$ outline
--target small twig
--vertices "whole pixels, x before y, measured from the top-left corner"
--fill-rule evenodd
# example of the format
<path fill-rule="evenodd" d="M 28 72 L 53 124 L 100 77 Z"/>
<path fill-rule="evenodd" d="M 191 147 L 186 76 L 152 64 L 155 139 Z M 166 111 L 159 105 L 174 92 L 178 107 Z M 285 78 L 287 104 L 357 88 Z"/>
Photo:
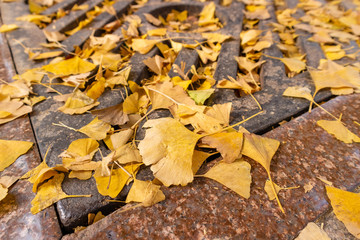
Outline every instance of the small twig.
<path fill-rule="evenodd" d="M 133 176 L 123 167 L 116 161 L 113 162 L 116 164 L 117 164 L 117 166 L 123 170 L 130 178 L 133 178 Z"/>

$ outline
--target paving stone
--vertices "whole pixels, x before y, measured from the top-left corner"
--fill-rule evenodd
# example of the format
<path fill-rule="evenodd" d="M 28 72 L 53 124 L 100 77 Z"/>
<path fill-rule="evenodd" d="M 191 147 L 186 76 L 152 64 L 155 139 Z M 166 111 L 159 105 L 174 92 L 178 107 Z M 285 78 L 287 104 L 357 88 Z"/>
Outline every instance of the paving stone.
<path fill-rule="evenodd" d="M 154 239 L 160 238 L 175 239 L 231 239 L 235 238 L 244 239 L 291 239 L 297 236 L 300 230 L 304 228 L 308 222 L 316 220 L 320 215 L 329 209 L 329 205 L 324 188 L 324 183 L 315 177 L 321 176 L 333 182 L 334 186 L 344 189 L 352 190 L 360 184 L 359 166 L 360 162 L 360 144 L 344 144 L 336 139 L 316 125 L 316 121 L 322 119 L 329 119 L 327 114 L 318 108 L 309 113 L 305 114 L 264 135 L 280 140 L 282 144 L 272 160 L 271 169 L 273 180 L 281 186 L 301 186 L 297 189 L 282 191 L 278 194 L 286 212 L 285 216 L 281 213 L 275 201 L 269 201 L 263 189 L 266 178 L 266 173 L 260 165 L 251 160 L 247 159 L 252 166 L 252 172 L 253 182 L 251 188 L 251 197 L 247 200 L 239 196 L 212 180 L 195 178 L 194 182 L 184 187 L 177 187 L 163 188 L 166 200 L 151 207 L 145 208 L 140 207 L 122 212 L 118 210 L 97 223 L 78 233 L 65 236 L 64 239 L 95 239 L 99 238 L 116 239 L 141 239 L 145 238 Z M 352 131 L 360 131 L 352 122 L 360 117 L 360 94 L 338 97 L 322 105 L 333 114 L 344 113 L 343 120 Z M 305 194 L 303 186 L 310 181 L 314 181 L 315 185 L 311 191 Z"/>
<path fill-rule="evenodd" d="M 8 196 L 0 202 L 0 239 L 6 240 L 21 239 L 59 239 L 62 235 L 59 223 L 55 211 L 54 207 L 47 208 L 41 213 L 34 215 L 30 212 L 31 200 L 36 196 L 32 191 L 32 184 L 24 180 L 19 180 L 10 188 Z M 30 141 L 35 143 L 33 147 L 25 154 L 19 157 L 15 162 L 0 173 L 0 177 L 5 176 L 14 176 L 19 177 L 42 162 L 41 160 L 35 140 L 29 118 L 27 115 L 4 124 L 0 125 L 0 139 L 6 140 Z M 0 34 L 0 44 L 1 48 L 0 55 L 0 78 L 11 83 L 11 78 L 15 73 L 10 53 L 5 39 Z"/>

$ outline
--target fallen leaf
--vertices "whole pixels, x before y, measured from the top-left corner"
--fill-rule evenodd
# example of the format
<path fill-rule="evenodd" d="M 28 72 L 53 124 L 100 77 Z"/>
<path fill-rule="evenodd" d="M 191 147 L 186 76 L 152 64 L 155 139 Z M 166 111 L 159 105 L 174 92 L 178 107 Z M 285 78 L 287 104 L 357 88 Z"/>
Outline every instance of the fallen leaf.
<path fill-rule="evenodd" d="M 301 231 L 299 235 L 295 240 L 331 240 L 331 238 L 329 238 L 327 234 L 322 228 L 318 227 L 315 223 L 311 222 L 309 222 L 306 227 L 302 230 Z"/>
<path fill-rule="evenodd" d="M 359 137 L 346 128 L 342 122 L 338 120 L 333 121 L 327 120 L 321 120 L 317 121 L 317 124 L 330 134 L 331 134 L 337 138 L 337 139 L 346 143 L 360 142 L 360 137 Z"/>
<path fill-rule="evenodd" d="M 357 238 L 360 238 L 360 193 L 354 193 L 346 191 L 333 187 L 329 186 L 325 186 L 327 194 L 330 200 L 331 205 L 335 214 L 338 219 L 344 223 L 348 231 Z"/>
<path fill-rule="evenodd" d="M 92 114 L 97 116 L 98 119 L 103 121 L 111 125 L 122 125 L 129 121 L 129 117 L 128 116 L 123 110 L 123 104 L 122 103 L 109 107 L 101 109 L 93 110 L 91 112 Z"/>
<path fill-rule="evenodd" d="M 32 206 L 31 211 L 32 214 L 36 214 L 60 200 L 65 198 L 80 197 L 91 197 L 91 195 L 68 195 L 62 191 L 61 184 L 64 178 L 64 174 L 63 173 L 55 175 L 52 179 L 51 179 L 44 183 L 40 186 L 37 193 L 35 197 L 31 202 Z"/>
<path fill-rule="evenodd" d="M 55 31 L 51 32 L 44 29 L 43 28 L 43 32 L 45 36 L 49 42 L 59 42 L 65 40 L 67 37 L 63 34 L 59 32 Z"/>
<path fill-rule="evenodd" d="M 128 194 L 126 199 L 126 203 L 133 202 L 138 202 L 142 204 L 145 207 L 151 206 L 161 201 L 165 200 L 165 196 L 161 190 L 160 191 L 160 186 L 154 184 L 150 181 L 143 181 L 135 179 L 134 178 L 134 182 Z"/>
<path fill-rule="evenodd" d="M 0 201 L 2 201 L 7 196 L 8 192 L 8 188 L 4 187 L 1 183 L 0 185 Z"/>
<path fill-rule="evenodd" d="M 111 129 L 111 125 L 103 121 L 98 119 L 98 117 L 96 117 L 88 124 L 78 130 L 79 132 L 83 133 L 92 138 L 96 140 L 101 140 L 105 138 L 106 138 L 107 134 L 110 130 Z"/>
<path fill-rule="evenodd" d="M 201 142 L 217 149 L 220 153 L 223 158 L 224 162 L 229 163 L 233 162 L 237 159 L 241 158 L 241 152 L 243 144 L 243 134 L 238 132 L 221 132 L 223 133 L 218 133 L 207 136 L 202 138 Z"/>
<path fill-rule="evenodd" d="M 111 137 L 110 137 L 113 149 L 111 150 L 114 150 L 126 144 L 130 139 L 133 135 L 135 131 L 129 128 L 130 129 L 126 129 L 119 132 L 111 135 Z"/>
<path fill-rule="evenodd" d="M 244 134 L 244 142 L 242 152 L 242 154 L 256 161 L 262 165 L 266 171 L 271 182 L 272 182 L 270 171 L 270 163 L 272 159 L 280 144 L 280 142 L 274 139 L 263 137 L 253 134 Z M 284 214 L 284 211 L 278 198 L 275 188 L 274 184 L 271 184 L 274 194 L 277 200 L 279 207 Z"/>
<path fill-rule="evenodd" d="M 215 154 L 213 153 L 209 153 L 201 151 L 194 150 L 192 161 L 192 170 L 194 175 L 195 175 L 202 165 L 205 160 L 211 156 Z"/>
<path fill-rule="evenodd" d="M 315 184 L 312 182 L 310 182 L 308 183 L 303 186 L 305 193 L 306 193 L 312 190 Z"/>
<path fill-rule="evenodd" d="M 152 104 L 152 108 L 155 109 L 167 109 L 171 106 L 175 104 L 175 102 L 188 105 L 191 106 L 191 105 L 195 105 L 195 103 L 189 96 L 182 87 L 173 85 L 172 82 L 164 82 L 162 83 L 157 83 L 155 86 L 147 87 L 150 91 L 149 92 L 149 96 Z"/>
<path fill-rule="evenodd" d="M 142 54 L 146 54 L 148 52 L 159 42 L 161 42 L 161 40 L 157 40 L 139 39 L 132 39 L 132 45 L 131 45 L 134 51 L 136 51 Z"/>
<path fill-rule="evenodd" d="M 250 42 L 251 41 L 257 40 L 259 36 L 262 32 L 261 30 L 249 29 L 251 30 L 246 31 L 242 31 L 240 34 L 241 41 L 241 45 L 244 45 Z"/>
<path fill-rule="evenodd" d="M 100 103 L 89 97 L 84 93 L 79 90 L 77 90 L 71 94 L 67 99 L 64 105 L 63 106 L 58 108 L 58 110 L 63 112 L 64 113 L 72 115 L 75 114 L 81 114 L 100 104 Z"/>
<path fill-rule="evenodd" d="M 208 98 L 214 93 L 215 89 L 208 89 L 204 90 L 191 90 L 187 91 L 189 95 L 196 103 L 196 104 L 203 105 Z"/>
<path fill-rule="evenodd" d="M 202 176 L 212 179 L 220 183 L 229 188 L 241 196 L 247 199 L 250 197 L 251 173 L 250 175 L 251 165 L 244 161 L 238 160 L 230 163 L 221 162 L 210 169 L 207 173 Z"/>
<path fill-rule="evenodd" d="M 185 128 L 183 125 L 176 120 L 171 118 L 162 118 L 154 120 L 150 120 L 145 123 L 143 128 L 150 128 L 146 130 L 145 138 L 140 142 L 138 147 L 143 158 L 144 165 L 150 165 L 155 177 L 161 181 L 165 186 L 176 185 L 182 185 L 184 186 L 193 181 L 192 162 L 192 158 L 195 146 L 201 136 L 194 133 Z"/>
<path fill-rule="evenodd" d="M 230 35 L 225 35 L 218 33 L 202 33 L 201 35 L 209 41 L 213 43 L 218 42 L 218 43 L 222 43 L 228 39 L 232 38 L 231 37 Z"/>
<path fill-rule="evenodd" d="M 2 171 L 16 161 L 16 159 L 20 156 L 24 154 L 33 146 L 32 142 L 21 141 L 5 140 L 0 140 L 0 172 Z"/>
<path fill-rule="evenodd" d="M 77 56 L 74 57 L 54 64 L 49 64 L 42 67 L 45 71 L 50 72 L 57 75 L 73 75 L 90 72 L 91 71 L 96 67 L 96 65 L 82 59 Z"/>
<path fill-rule="evenodd" d="M 152 15 L 148 13 L 144 13 L 144 15 L 147 21 L 156 26 L 160 26 L 161 25 L 161 21 L 160 20 L 156 18 Z"/>
<path fill-rule="evenodd" d="M 96 169 L 94 174 L 94 178 L 95 178 L 98 191 L 101 195 L 105 196 L 109 196 L 112 198 L 116 198 L 123 188 L 127 183 L 131 177 L 127 174 L 135 175 L 138 169 L 141 164 L 132 164 L 124 167 L 124 168 L 127 172 L 120 168 L 116 169 L 113 169 L 110 176 L 102 176 L 101 173 L 101 168 Z"/>
<path fill-rule="evenodd" d="M 167 32 L 167 29 L 165 28 L 155 28 L 157 29 L 148 30 L 147 34 L 150 36 L 165 36 Z"/>
<path fill-rule="evenodd" d="M 303 98 L 308 100 L 311 102 L 315 101 L 314 100 L 311 94 L 311 90 L 306 87 L 297 86 L 293 87 L 289 87 L 283 92 L 283 96 L 294 97 L 299 98 Z"/>
<path fill-rule="evenodd" d="M 3 24 L 2 26 L 1 24 L 0 31 L 1 33 L 6 32 L 12 31 L 19 28 L 16 24 L 10 24 L 6 25 L 8 24 Z"/>

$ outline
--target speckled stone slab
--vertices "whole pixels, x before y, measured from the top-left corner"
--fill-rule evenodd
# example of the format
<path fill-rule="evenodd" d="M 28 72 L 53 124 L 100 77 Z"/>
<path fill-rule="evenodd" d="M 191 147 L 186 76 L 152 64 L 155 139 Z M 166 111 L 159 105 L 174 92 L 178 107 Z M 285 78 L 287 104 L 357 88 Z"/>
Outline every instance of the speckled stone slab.
<path fill-rule="evenodd" d="M 212 180 L 196 178 L 194 182 L 185 187 L 163 188 L 166 200 L 151 207 L 131 209 L 125 212 L 117 211 L 79 233 L 65 236 L 64 239 L 157 239 L 161 238 L 174 239 L 294 239 L 307 223 L 316 219 L 330 208 L 324 188 L 324 184 L 318 177 L 331 181 L 335 187 L 352 190 L 360 183 L 360 143 L 345 144 L 336 139 L 316 125 L 316 121 L 322 119 L 331 119 L 321 109 L 317 108 L 310 113 L 305 114 L 269 132 L 265 136 L 280 140 L 282 144 L 272 160 L 271 169 L 273 180 L 282 187 L 291 186 L 301 186 L 297 189 L 280 191 L 279 196 L 287 214 L 282 214 L 275 201 L 269 201 L 263 189 L 267 177 L 265 170 L 261 166 L 250 159 L 246 159 L 252 166 L 252 176 L 251 195 L 250 199 L 244 199 L 225 187 Z M 343 112 L 343 121 L 351 131 L 358 133 L 360 128 L 352 122 L 360 118 L 360 94 L 355 95 L 338 97 L 322 105 L 336 116 Z M 314 184 L 314 188 L 305 194 L 303 186 L 309 182 Z"/>
<path fill-rule="evenodd" d="M 36 215 L 31 214 L 30 210 L 31 206 L 31 200 L 36 196 L 32 191 L 32 185 L 28 182 L 24 180 L 19 180 L 10 188 L 8 196 L 0 202 L 0 239 L 4 240 L 23 239 L 59 239 L 62 235 L 55 211 L 53 206 Z M 33 133 L 29 118 L 28 116 L 24 116 L 10 122 L 0 125 L 0 139 L 5 140 L 29 141 L 35 143 L 35 139 Z M 19 177 L 42 162 L 41 161 L 36 144 L 25 154 L 21 156 L 10 166 L 0 173 L 0 177 L 5 176 L 12 176 Z M 15 73 L 11 56 L 6 40 L 0 34 L 0 78 L 6 81 L 10 82 L 12 77 Z"/>

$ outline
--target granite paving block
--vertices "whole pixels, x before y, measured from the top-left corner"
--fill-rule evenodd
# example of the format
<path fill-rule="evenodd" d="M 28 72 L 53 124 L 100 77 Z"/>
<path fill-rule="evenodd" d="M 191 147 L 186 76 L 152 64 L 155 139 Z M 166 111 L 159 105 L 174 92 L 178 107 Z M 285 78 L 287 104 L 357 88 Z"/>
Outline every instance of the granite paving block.
<path fill-rule="evenodd" d="M 64 236 L 64 239 L 95 239 L 99 238 L 116 239 L 156 239 L 161 238 L 174 239 L 294 239 L 309 221 L 314 221 L 322 214 L 330 209 L 324 188 L 324 183 L 316 177 L 321 177 L 333 182 L 334 186 L 344 189 L 353 190 L 360 182 L 360 143 L 344 144 L 317 126 L 316 121 L 322 119 L 329 119 L 327 114 L 317 107 L 311 113 L 307 113 L 263 135 L 280 140 L 282 144 L 272 160 L 271 173 L 274 181 L 281 186 L 301 186 L 297 189 L 279 192 L 280 200 L 284 206 L 285 214 L 281 213 L 275 201 L 269 201 L 263 189 L 267 176 L 265 170 L 253 160 L 247 159 L 252 166 L 252 176 L 251 195 L 250 199 L 244 199 L 220 184 L 212 180 L 197 178 L 190 184 L 185 187 L 177 187 L 163 188 L 166 200 L 151 207 L 145 208 L 140 207 L 123 211 L 126 207 L 115 212 L 79 233 Z M 329 111 L 335 114 L 344 113 L 343 120 L 351 131 L 359 133 L 359 126 L 354 125 L 353 121 L 360 118 L 360 94 L 338 97 L 322 105 Z M 307 182 L 314 182 L 314 188 L 306 194 L 303 187 Z"/>

